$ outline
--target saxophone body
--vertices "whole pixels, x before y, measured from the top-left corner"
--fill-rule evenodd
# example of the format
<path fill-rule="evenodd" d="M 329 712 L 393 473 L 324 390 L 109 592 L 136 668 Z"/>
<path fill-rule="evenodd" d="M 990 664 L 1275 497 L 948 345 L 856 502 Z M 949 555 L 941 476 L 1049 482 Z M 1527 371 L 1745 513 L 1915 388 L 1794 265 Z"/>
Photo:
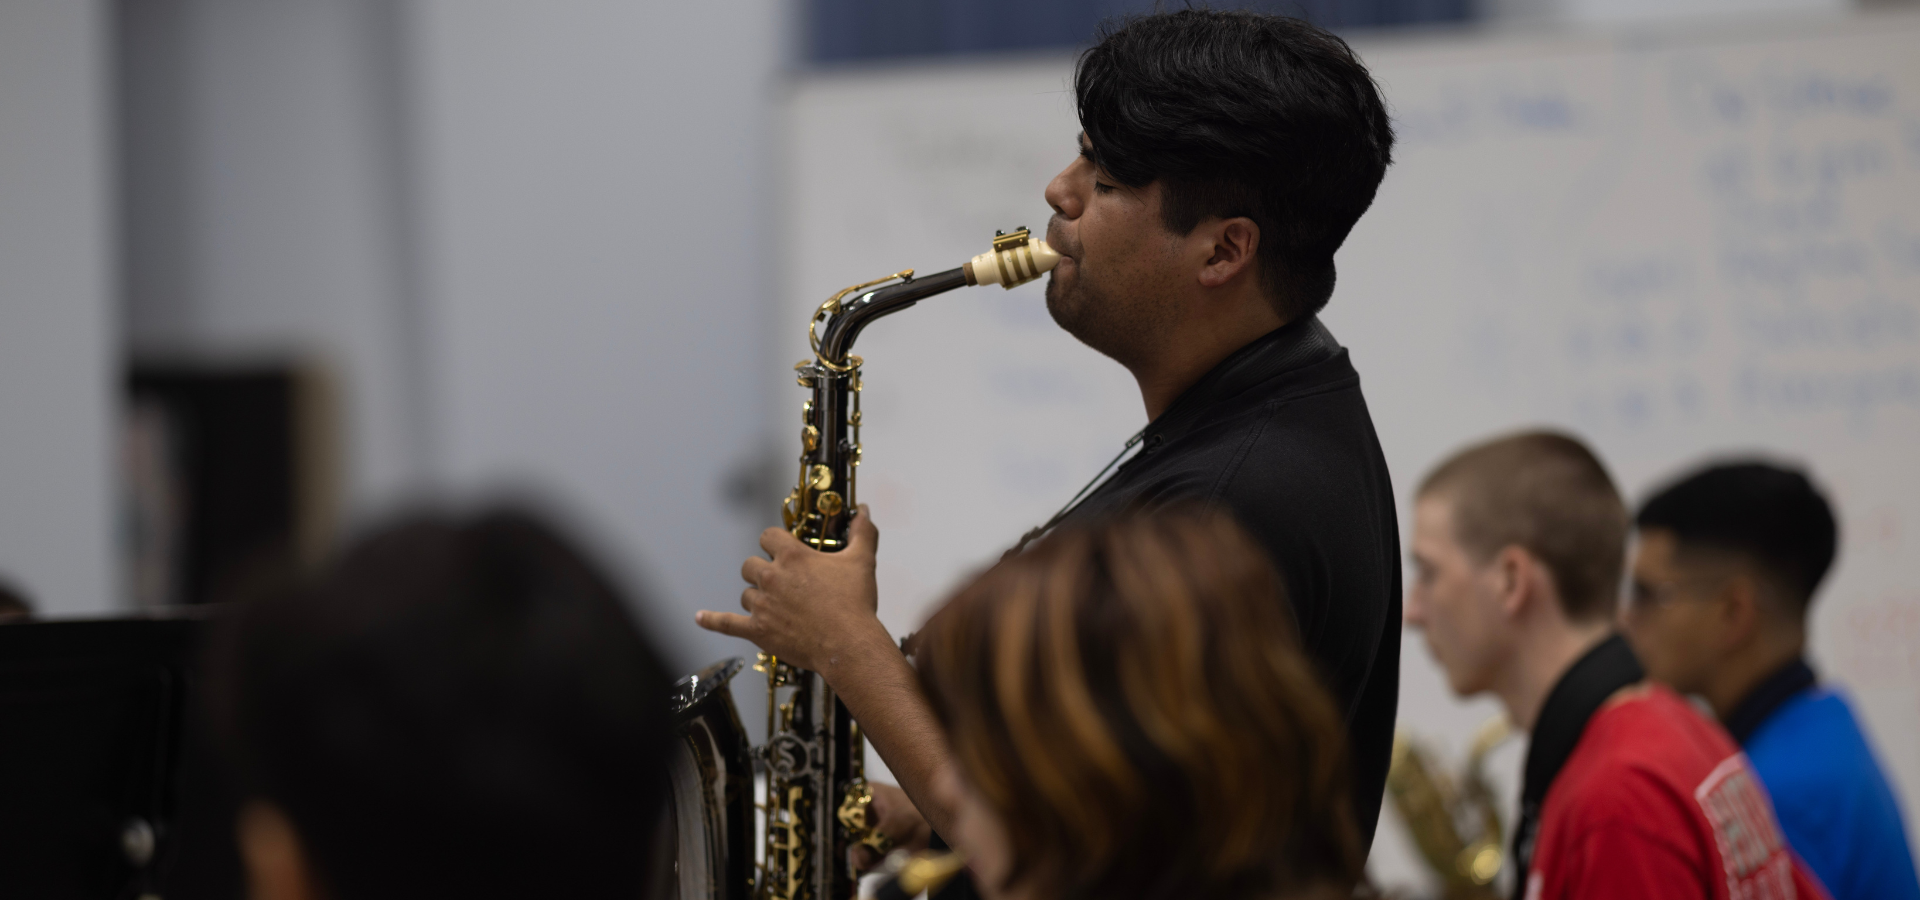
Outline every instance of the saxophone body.
<path fill-rule="evenodd" d="M 1475 735 L 1462 776 L 1457 782 L 1434 764 L 1431 754 L 1405 734 L 1396 735 L 1388 781 L 1388 795 L 1408 828 L 1429 869 L 1441 882 L 1444 900 L 1497 900 L 1494 882 L 1505 861 L 1504 832 L 1496 796 L 1485 774 L 1485 758 L 1513 734 L 1503 715 L 1485 722 Z"/>
<path fill-rule="evenodd" d="M 855 895 L 856 880 L 848 865 L 848 849 L 861 843 L 883 852 L 889 849 L 868 814 L 872 794 L 864 774 L 864 742 L 857 725 L 822 677 L 762 652 L 753 668 L 767 676 L 768 701 L 767 743 L 751 752 L 765 776 L 764 800 L 760 804 L 763 839 L 750 886 L 738 875 L 742 868 L 725 859 L 690 867 L 683 851 L 679 896 L 684 900 L 840 900 Z M 850 352 L 861 331 L 874 320 L 906 309 L 929 297 L 969 285 L 999 284 L 1009 289 L 1036 279 L 1053 268 L 1061 256 L 1022 228 L 1011 234 L 996 233 L 992 249 L 957 268 L 917 278 L 911 269 L 842 290 L 819 307 L 808 326 L 813 357 L 795 366 L 798 383 L 811 392 L 802 409 L 798 479 L 783 505 L 784 526 L 800 541 L 824 553 L 844 550 L 857 504 L 857 471 L 861 461 L 862 359 Z M 681 836 L 712 833 L 713 818 L 740 819 L 728 809 L 708 809 L 705 822 L 690 821 L 689 808 L 676 808 Z M 703 846 L 739 847 L 741 832 L 735 827 Z M 738 796 L 708 789 L 703 794 L 690 784 L 682 790 L 692 807 L 698 797 Z M 688 879 L 693 871 L 728 874 L 718 878 Z M 725 724 L 725 714 L 709 710 L 708 718 Z M 693 744 L 692 756 L 714 756 Z"/>

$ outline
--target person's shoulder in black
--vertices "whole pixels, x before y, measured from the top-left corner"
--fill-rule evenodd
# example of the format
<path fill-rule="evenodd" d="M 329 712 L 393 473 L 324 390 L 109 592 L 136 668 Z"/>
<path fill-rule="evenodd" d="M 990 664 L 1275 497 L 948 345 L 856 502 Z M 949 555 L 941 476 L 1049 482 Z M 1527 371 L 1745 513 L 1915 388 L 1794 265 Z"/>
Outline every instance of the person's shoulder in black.
<path fill-rule="evenodd" d="M 1396 510 L 1385 461 L 1350 356 L 1315 317 L 1276 330 L 1228 358 L 1188 391 L 1145 431 L 1141 450 L 1068 518 L 1079 520 L 1197 500 L 1229 509 L 1266 549 L 1283 575 L 1305 646 L 1346 714 L 1353 747 L 1363 837 L 1372 834 L 1390 752 L 1398 682 L 1400 558 Z"/>

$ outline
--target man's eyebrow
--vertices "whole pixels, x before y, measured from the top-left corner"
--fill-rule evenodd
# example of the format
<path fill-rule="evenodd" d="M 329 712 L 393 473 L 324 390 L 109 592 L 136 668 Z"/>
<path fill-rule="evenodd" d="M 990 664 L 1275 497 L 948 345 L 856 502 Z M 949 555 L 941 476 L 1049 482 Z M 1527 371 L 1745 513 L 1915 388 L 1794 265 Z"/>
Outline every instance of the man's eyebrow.
<path fill-rule="evenodd" d="M 1090 140 L 1086 136 L 1085 132 L 1081 132 L 1077 138 L 1077 143 L 1081 157 L 1093 161 L 1092 149 Z"/>

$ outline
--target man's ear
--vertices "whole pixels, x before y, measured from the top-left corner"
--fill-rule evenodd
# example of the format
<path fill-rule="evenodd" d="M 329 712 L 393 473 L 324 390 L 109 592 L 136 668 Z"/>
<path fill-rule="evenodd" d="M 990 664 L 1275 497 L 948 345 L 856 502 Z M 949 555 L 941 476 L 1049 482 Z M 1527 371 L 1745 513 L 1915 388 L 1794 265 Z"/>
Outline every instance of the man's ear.
<path fill-rule="evenodd" d="M 1202 222 L 1195 229 L 1195 237 L 1206 238 L 1209 254 L 1199 274 L 1199 280 L 1202 286 L 1211 288 L 1223 286 L 1244 274 L 1251 274 L 1255 268 L 1260 239 L 1259 226 L 1246 216 L 1226 219 L 1213 219 Z"/>
<path fill-rule="evenodd" d="M 1760 607 L 1759 586 L 1751 576 L 1745 573 L 1734 573 L 1716 591 L 1713 602 L 1714 625 L 1720 632 L 1720 646 L 1730 649 L 1746 645 L 1755 639 L 1761 624 L 1759 620 L 1763 613 Z"/>
<path fill-rule="evenodd" d="M 291 821 L 277 805 L 261 799 L 252 799 L 242 806 L 236 818 L 236 835 L 241 857 L 246 867 L 250 900 L 322 900 L 303 846 Z"/>
<path fill-rule="evenodd" d="M 1538 602 L 1537 589 L 1533 583 L 1536 579 L 1536 566 L 1531 556 L 1523 549 L 1515 545 L 1508 545 L 1500 550 L 1493 561 L 1495 584 L 1502 614 L 1509 619 L 1518 619 L 1524 614 L 1529 603 Z"/>

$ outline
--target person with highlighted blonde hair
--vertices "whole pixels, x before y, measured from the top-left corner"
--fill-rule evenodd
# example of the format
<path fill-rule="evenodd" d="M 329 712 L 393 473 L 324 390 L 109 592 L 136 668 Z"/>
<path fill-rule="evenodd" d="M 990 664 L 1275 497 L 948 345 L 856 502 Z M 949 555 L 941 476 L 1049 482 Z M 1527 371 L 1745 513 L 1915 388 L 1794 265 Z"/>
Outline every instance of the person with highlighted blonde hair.
<path fill-rule="evenodd" d="M 947 731 L 957 766 L 944 789 L 958 810 L 953 843 L 969 855 L 978 886 L 995 900 L 1094 897 L 1122 900 L 1203 897 L 1213 900 L 1348 896 L 1361 874 L 1362 852 L 1353 820 L 1343 720 L 1303 654 L 1281 580 L 1258 545 L 1225 514 L 1180 510 L 1063 531 L 993 568 L 959 591 L 916 637 L 914 657 L 926 695 Z"/>

